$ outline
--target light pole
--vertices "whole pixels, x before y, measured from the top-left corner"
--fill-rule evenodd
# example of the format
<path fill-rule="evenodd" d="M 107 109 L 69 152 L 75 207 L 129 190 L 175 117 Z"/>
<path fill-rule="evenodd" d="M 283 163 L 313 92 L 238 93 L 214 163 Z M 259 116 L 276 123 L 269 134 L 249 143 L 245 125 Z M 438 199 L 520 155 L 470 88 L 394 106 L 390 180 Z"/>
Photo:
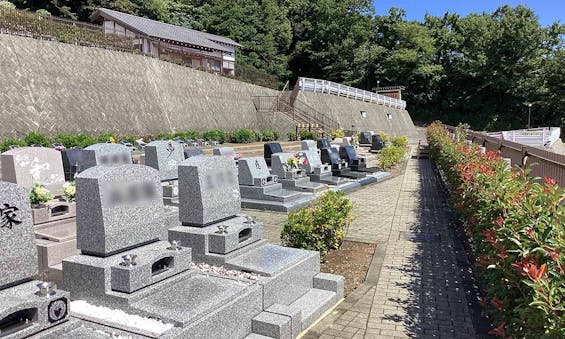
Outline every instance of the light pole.
<path fill-rule="evenodd" d="M 531 111 L 532 103 L 527 103 L 528 109 L 528 129 L 532 128 L 531 127 Z"/>
<path fill-rule="evenodd" d="M 380 80 L 377 80 L 377 87 L 376 91 L 378 94 L 379 88 Z"/>

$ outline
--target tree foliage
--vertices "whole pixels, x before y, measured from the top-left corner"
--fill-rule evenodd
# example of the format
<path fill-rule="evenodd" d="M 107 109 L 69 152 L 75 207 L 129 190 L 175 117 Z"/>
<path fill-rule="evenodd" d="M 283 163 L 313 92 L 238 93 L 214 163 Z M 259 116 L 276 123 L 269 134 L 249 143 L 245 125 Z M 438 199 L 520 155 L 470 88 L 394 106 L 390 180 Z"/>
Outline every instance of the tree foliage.
<path fill-rule="evenodd" d="M 237 56 L 240 65 L 274 74 L 282 81 L 302 76 L 331 80 L 370 90 L 377 86 L 402 85 L 406 87 L 403 97 L 415 119 L 423 122 L 439 119 L 447 123 L 468 122 L 474 129 L 492 129 L 524 127 L 528 120 L 527 103 L 532 103 L 532 125 L 565 125 L 564 71 L 563 67 L 565 26 L 558 23 L 545 27 L 541 26 L 534 12 L 525 6 L 503 6 L 491 13 L 470 14 L 464 17 L 454 13 L 437 16 L 427 15 L 423 22 L 407 21 L 404 9 L 392 8 L 387 16 L 375 16 L 372 0 L 85 0 L 12 0 L 17 7 L 32 10 L 45 9 L 54 15 L 87 21 L 94 9 L 100 6 L 229 37 L 243 45 Z"/>

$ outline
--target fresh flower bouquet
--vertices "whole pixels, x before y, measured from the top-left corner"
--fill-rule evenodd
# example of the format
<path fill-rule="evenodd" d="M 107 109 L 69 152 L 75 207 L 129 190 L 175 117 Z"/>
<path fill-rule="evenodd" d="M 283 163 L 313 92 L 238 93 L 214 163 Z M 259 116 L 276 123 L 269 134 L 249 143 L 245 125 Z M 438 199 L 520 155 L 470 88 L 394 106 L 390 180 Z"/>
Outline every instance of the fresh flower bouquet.
<path fill-rule="evenodd" d="M 53 196 L 48 189 L 45 188 L 44 185 L 39 182 L 36 182 L 33 187 L 30 194 L 30 201 L 32 205 L 40 205 L 49 201 L 53 199 Z"/>
<path fill-rule="evenodd" d="M 75 182 L 66 182 L 63 187 L 63 191 L 65 198 L 66 201 L 69 202 L 73 201 L 75 197 L 76 193 L 76 187 Z"/>

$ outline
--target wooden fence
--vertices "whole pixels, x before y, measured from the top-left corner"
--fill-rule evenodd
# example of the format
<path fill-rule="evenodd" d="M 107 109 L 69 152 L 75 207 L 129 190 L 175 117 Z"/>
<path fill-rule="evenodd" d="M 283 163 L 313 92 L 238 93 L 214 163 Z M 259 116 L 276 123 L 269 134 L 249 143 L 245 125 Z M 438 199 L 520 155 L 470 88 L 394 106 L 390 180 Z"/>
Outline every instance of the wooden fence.
<path fill-rule="evenodd" d="M 500 151 L 502 158 L 510 158 L 512 166 L 518 165 L 522 167 L 529 167 L 532 169 L 531 176 L 538 177 L 549 177 L 558 181 L 561 186 L 565 186 L 565 155 L 560 154 L 506 140 L 499 139 L 495 137 L 491 137 L 481 133 L 470 131 L 467 134 L 467 140 L 471 140 L 474 143 L 485 147 L 487 151 Z M 452 133 L 455 131 L 455 127 L 446 125 L 444 126 Z"/>

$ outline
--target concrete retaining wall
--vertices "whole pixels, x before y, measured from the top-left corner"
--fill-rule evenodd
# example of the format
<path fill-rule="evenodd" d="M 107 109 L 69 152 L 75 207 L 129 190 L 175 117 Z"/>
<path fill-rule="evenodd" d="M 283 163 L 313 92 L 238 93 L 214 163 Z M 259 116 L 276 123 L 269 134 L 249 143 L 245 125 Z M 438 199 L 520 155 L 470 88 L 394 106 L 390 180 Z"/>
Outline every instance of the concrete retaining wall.
<path fill-rule="evenodd" d="M 252 101 L 252 95 L 276 95 L 276 91 L 139 55 L 0 34 L 0 138 L 12 136 L 20 137 L 31 131 L 38 131 L 51 135 L 61 131 L 70 133 L 112 131 L 122 134 L 143 135 L 192 129 L 203 130 L 214 128 L 229 130 L 248 127 L 255 130 L 276 129 L 285 137 L 287 131 L 294 131 L 294 124 L 283 116 L 266 113 L 257 113 Z M 377 105 L 329 95 L 317 94 L 302 94 L 300 98 L 321 112 L 326 112 L 334 116 L 344 128 L 349 128 L 352 124 L 369 129 L 393 132 L 409 130 L 413 125 L 406 111 L 388 109 Z M 395 111 L 391 125 L 384 116 L 385 111 Z M 359 110 L 367 110 L 367 119 L 360 120 Z"/>
<path fill-rule="evenodd" d="M 372 130 L 376 132 L 383 131 L 391 135 L 404 135 L 414 137 L 418 135 L 414 125 L 409 115 L 408 111 L 399 109 L 391 108 L 376 104 L 323 93 L 305 93 L 301 92 L 295 105 L 300 108 L 300 101 L 301 101 L 320 112 L 323 112 L 329 115 L 338 122 L 343 129 L 350 130 L 352 125 L 355 125 L 355 129 L 361 131 Z M 366 118 L 362 118 L 361 111 L 366 111 Z M 387 113 L 391 115 L 391 119 L 387 119 Z"/>

